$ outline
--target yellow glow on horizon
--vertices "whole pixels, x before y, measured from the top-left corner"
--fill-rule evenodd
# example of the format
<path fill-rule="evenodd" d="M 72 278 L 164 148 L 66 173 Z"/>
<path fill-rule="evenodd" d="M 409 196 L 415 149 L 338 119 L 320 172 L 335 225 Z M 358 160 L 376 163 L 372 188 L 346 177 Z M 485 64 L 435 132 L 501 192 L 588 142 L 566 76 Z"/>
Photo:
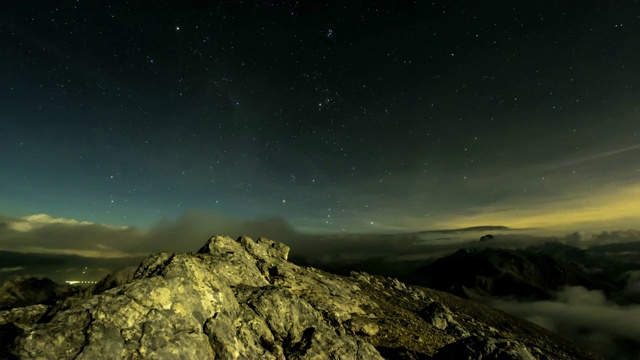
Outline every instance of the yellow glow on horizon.
<path fill-rule="evenodd" d="M 474 226 L 488 224 L 498 224 L 514 228 L 563 228 L 572 227 L 576 229 L 582 227 L 623 221 L 631 224 L 640 220 L 640 185 L 634 185 L 621 188 L 611 189 L 598 195 L 565 199 L 554 200 L 536 204 L 528 204 L 522 203 L 506 204 L 485 208 L 473 215 L 465 217 L 461 216 L 447 221 L 447 226 L 453 228 Z"/>

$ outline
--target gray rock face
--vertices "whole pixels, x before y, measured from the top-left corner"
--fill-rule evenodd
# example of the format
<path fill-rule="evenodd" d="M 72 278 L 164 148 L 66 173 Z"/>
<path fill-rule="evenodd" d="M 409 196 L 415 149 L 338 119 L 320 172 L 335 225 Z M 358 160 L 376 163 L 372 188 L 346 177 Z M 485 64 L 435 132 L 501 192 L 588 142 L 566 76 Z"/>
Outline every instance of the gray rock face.
<path fill-rule="evenodd" d="M 288 246 L 263 238 L 254 241 L 246 237 L 235 240 L 225 236 L 214 236 L 196 253 L 159 253 L 148 256 L 131 276 L 121 276 L 103 291 L 69 297 L 53 306 L 21 308 L 0 312 L 0 341 L 4 357 L 25 359 L 363 359 L 448 359 L 449 354 L 482 354 L 482 359 L 534 359 L 552 355 L 554 359 L 596 359 L 532 324 L 524 323 L 525 332 L 499 330 L 506 315 L 477 304 L 451 303 L 458 310 L 452 311 L 440 293 L 428 289 L 408 287 L 397 280 L 356 273 L 346 277 L 297 266 L 287 261 L 289 250 Z M 485 317 L 481 322 L 473 318 L 473 311 L 481 311 Z M 526 349 L 536 346 L 536 357 Z M 496 314 L 495 322 L 485 314 Z"/>

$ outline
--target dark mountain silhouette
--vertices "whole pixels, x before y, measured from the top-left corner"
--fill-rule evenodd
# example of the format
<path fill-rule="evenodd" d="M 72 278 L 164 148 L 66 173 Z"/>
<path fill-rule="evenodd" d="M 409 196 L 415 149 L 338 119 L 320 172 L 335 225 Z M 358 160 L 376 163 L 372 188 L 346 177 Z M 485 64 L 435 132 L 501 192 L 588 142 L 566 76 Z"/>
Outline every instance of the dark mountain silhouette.
<path fill-rule="evenodd" d="M 57 301 L 75 292 L 76 288 L 72 286 L 64 284 L 58 284 L 48 278 L 27 276 L 21 276 L 5 282 L 0 288 L 0 310 L 37 304 L 52 305 Z"/>
<path fill-rule="evenodd" d="M 518 298 L 544 300 L 552 298 L 553 293 L 567 286 L 582 286 L 588 289 L 600 289 L 608 293 L 616 290 L 616 285 L 604 279 L 590 275 L 579 264 L 563 260 L 540 251 L 485 248 L 481 249 L 460 250 L 451 255 L 440 258 L 401 278 L 407 283 L 424 286 L 448 292 L 466 298 L 477 296 L 514 296 Z M 563 247 L 564 252 L 574 251 Z"/>

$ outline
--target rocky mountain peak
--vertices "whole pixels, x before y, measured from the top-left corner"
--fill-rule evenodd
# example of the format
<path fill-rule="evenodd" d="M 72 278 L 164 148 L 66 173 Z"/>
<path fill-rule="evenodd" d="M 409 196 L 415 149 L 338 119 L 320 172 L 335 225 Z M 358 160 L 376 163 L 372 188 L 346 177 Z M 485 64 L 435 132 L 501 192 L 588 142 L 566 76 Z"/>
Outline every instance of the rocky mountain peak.
<path fill-rule="evenodd" d="M 118 281 L 103 281 L 99 291 L 68 297 L 52 305 L 33 305 L 0 311 L 0 352 L 3 358 L 34 359 L 291 359 L 453 359 L 473 358 L 494 359 L 596 359 L 562 339 L 531 323 L 511 317 L 503 313 L 435 290 L 407 286 L 396 279 L 380 277 L 362 273 L 340 276 L 305 267 L 300 267 L 288 261 L 289 246 L 264 238 L 253 240 L 245 236 L 237 239 L 216 235 L 195 253 L 156 253 L 145 258 L 133 274 L 116 277 Z"/>

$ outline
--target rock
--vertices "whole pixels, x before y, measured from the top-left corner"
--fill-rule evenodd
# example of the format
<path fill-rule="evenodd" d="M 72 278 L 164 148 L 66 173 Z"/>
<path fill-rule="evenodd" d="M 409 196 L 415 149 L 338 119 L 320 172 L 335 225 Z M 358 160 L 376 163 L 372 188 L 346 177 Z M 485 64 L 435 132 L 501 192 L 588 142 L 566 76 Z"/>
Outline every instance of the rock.
<path fill-rule="evenodd" d="M 380 330 L 379 324 L 376 324 L 376 320 L 365 316 L 354 316 L 344 324 L 352 333 L 359 335 L 368 336 L 375 336 Z"/>
<path fill-rule="evenodd" d="M 537 360 L 523 345 L 515 341 L 511 341 L 506 339 L 499 339 L 488 337 L 474 337 L 468 337 L 454 343 L 444 346 L 433 358 L 433 360 L 473 360 L 477 359 L 490 360 Z"/>
<path fill-rule="evenodd" d="M 11 354 L 13 345 L 15 341 L 19 336 L 24 335 L 24 329 L 29 328 L 29 324 L 35 324 L 43 317 L 47 310 L 47 306 L 38 304 L 25 307 L 21 307 L 3 311 L 0 311 L 0 359 L 13 358 L 10 356 L 5 356 Z"/>
<path fill-rule="evenodd" d="M 46 313 L 48 307 L 44 305 L 39 304 L 25 307 L 21 307 L 10 309 L 11 310 L 0 311 L 0 324 L 5 323 L 10 323 L 27 324 L 34 323 L 38 322 L 41 317 Z"/>
<path fill-rule="evenodd" d="M 446 329 L 450 323 L 454 322 L 451 312 L 441 304 L 436 302 L 430 302 L 426 307 L 422 308 L 419 312 L 420 317 L 422 318 L 430 324 L 442 330 Z"/>
<path fill-rule="evenodd" d="M 522 325 L 523 332 L 499 332 L 505 314 L 460 299 L 448 300 L 432 290 L 407 286 L 398 280 L 360 273 L 345 277 L 295 265 L 287 261 L 289 247 L 261 237 L 256 242 L 246 236 L 235 240 L 225 236 L 214 236 L 196 253 L 156 253 L 145 258 L 134 273 L 130 270 L 105 278 L 90 292 L 68 297 L 51 306 L 12 309 L 10 313 L 0 311 L 0 334 L 3 354 L 20 359 L 96 359 L 115 358 L 138 359 L 380 359 L 427 359 L 468 348 L 479 354 L 507 353 L 521 354 L 525 346 L 536 346 L 540 354 L 557 359 L 596 359 L 580 350 L 559 341 L 544 330 L 533 325 Z M 499 340 L 477 340 L 464 342 L 470 333 L 487 333 Z M 479 308 L 485 320 L 475 321 L 466 307 Z M 490 316 L 501 316 L 500 321 L 492 321 Z"/>

